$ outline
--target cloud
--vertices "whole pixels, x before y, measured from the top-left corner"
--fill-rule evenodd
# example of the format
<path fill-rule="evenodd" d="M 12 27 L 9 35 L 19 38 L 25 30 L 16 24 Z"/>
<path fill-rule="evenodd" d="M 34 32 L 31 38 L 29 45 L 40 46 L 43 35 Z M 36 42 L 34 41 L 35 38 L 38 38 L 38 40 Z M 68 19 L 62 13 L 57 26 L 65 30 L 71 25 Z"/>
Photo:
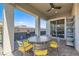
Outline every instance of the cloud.
<path fill-rule="evenodd" d="M 19 21 L 20 22 L 15 22 L 15 26 L 22 25 L 26 25 L 25 22 Z"/>
<path fill-rule="evenodd" d="M 30 23 L 22 21 L 17 21 L 16 23 L 15 21 L 15 26 L 26 25 L 27 27 L 31 27 L 35 28 L 35 24 L 34 23 Z M 42 28 L 46 28 L 46 23 L 45 22 L 41 22 L 40 27 Z"/>
<path fill-rule="evenodd" d="M 26 22 L 20 21 L 19 22 L 15 22 L 15 26 L 26 25 L 28 27 L 34 27 L 32 28 L 36 27 L 34 25 L 30 23 L 30 24 Z"/>

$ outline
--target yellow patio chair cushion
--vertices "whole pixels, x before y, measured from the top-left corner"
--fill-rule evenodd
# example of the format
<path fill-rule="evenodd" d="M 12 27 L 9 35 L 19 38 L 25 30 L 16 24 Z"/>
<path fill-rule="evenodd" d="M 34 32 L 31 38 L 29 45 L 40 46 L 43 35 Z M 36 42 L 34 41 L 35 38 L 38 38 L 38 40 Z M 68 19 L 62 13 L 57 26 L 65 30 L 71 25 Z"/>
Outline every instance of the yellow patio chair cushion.
<path fill-rule="evenodd" d="M 30 44 L 28 40 L 24 40 L 21 46 L 18 47 L 18 50 L 23 53 L 24 53 L 28 51 L 33 48 L 32 44 Z"/>
<path fill-rule="evenodd" d="M 24 48 L 25 47 L 32 45 L 29 43 L 27 44 L 23 44 Z"/>
<path fill-rule="evenodd" d="M 34 47 L 31 45 L 29 45 L 25 47 L 23 46 L 19 46 L 18 49 L 20 52 L 24 53 L 28 51 Z"/>
<path fill-rule="evenodd" d="M 53 48 L 58 48 L 57 42 L 55 41 L 51 41 L 50 43 L 50 47 Z"/>
<path fill-rule="evenodd" d="M 23 42 L 23 46 L 26 47 L 30 45 L 32 46 L 33 45 L 29 43 L 29 40 L 24 40 Z"/>
<path fill-rule="evenodd" d="M 23 39 L 23 44 L 28 44 L 29 42 L 29 40 L 25 39 L 24 41 Z"/>
<path fill-rule="evenodd" d="M 19 46 L 18 49 L 20 52 L 25 53 L 25 50 L 23 46 Z"/>
<path fill-rule="evenodd" d="M 28 51 L 34 47 L 30 44 L 29 46 L 25 47 L 25 51 Z"/>
<path fill-rule="evenodd" d="M 48 50 L 47 49 L 45 50 L 35 50 L 34 53 L 35 55 L 40 56 L 44 56 L 48 54 Z"/>

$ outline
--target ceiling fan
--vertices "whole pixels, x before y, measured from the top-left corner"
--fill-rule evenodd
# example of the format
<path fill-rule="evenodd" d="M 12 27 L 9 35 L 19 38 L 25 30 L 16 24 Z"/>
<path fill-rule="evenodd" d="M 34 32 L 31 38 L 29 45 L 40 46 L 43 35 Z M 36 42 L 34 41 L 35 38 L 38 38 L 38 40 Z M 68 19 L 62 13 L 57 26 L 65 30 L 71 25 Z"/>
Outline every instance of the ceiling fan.
<path fill-rule="evenodd" d="M 48 12 L 52 10 L 53 9 L 61 9 L 61 6 L 56 6 L 52 3 L 50 3 L 51 8 L 48 10 L 46 11 Z"/>

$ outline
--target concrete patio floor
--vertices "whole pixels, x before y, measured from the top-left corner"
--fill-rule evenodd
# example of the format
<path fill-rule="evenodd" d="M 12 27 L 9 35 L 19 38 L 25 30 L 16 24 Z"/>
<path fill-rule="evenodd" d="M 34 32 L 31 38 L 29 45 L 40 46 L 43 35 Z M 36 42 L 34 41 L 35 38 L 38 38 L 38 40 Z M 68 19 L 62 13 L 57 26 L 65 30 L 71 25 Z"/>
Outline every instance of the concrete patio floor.
<path fill-rule="evenodd" d="M 67 46 L 66 45 L 66 41 L 65 40 L 61 40 L 59 44 L 59 48 L 57 49 L 48 48 L 49 51 L 48 56 L 79 56 L 79 52 L 78 54 L 77 52 L 73 47 Z M 16 51 L 14 53 L 15 56 L 21 56 L 22 54 L 20 52 Z M 33 52 L 28 52 L 30 53 L 26 53 L 26 56 L 33 56 Z"/>
<path fill-rule="evenodd" d="M 61 40 L 59 44 L 59 48 L 57 49 L 48 48 L 49 51 L 48 56 L 79 56 L 79 52 L 78 54 L 77 52 L 73 47 L 67 46 L 66 45 L 64 40 Z M 14 54 L 13 52 L 14 56 L 22 56 L 22 54 L 17 50 L 15 50 Z M 25 56 L 33 56 L 33 52 L 31 50 L 30 52 L 25 54 Z M 0 56 L 2 56 L 2 51 L 1 53 L 2 49 L 1 47 L 0 50 Z"/>
<path fill-rule="evenodd" d="M 47 55 L 52 56 L 79 56 L 79 52 L 78 54 L 76 50 L 75 49 L 75 48 L 68 46 L 66 46 L 66 41 L 62 40 L 61 42 L 60 40 L 58 51 L 57 49 L 53 49 L 49 48 L 49 54 Z"/>

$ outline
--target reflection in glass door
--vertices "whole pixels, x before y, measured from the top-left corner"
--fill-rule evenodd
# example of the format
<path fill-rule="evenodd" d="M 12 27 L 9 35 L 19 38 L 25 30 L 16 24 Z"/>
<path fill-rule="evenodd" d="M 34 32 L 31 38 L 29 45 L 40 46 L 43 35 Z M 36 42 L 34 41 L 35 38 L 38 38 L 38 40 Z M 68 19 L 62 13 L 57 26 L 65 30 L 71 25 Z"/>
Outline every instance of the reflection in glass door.
<path fill-rule="evenodd" d="M 61 20 L 57 20 L 57 37 L 64 38 L 64 20 L 63 19 Z"/>
<path fill-rule="evenodd" d="M 56 37 L 56 21 L 51 21 L 51 35 L 54 37 Z"/>
<path fill-rule="evenodd" d="M 57 37 L 64 38 L 64 19 L 60 19 L 62 20 L 51 21 L 50 23 L 51 25 L 51 34 L 53 37 Z"/>

